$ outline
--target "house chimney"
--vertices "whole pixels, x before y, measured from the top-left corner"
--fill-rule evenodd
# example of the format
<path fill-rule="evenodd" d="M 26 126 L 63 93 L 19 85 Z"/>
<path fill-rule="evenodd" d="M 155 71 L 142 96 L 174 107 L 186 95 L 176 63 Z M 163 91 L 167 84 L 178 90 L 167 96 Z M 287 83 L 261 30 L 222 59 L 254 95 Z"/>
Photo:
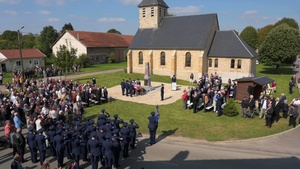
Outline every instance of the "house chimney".
<path fill-rule="evenodd" d="M 78 32 L 77 34 L 77 40 L 81 41 L 80 40 L 80 37 Z"/>

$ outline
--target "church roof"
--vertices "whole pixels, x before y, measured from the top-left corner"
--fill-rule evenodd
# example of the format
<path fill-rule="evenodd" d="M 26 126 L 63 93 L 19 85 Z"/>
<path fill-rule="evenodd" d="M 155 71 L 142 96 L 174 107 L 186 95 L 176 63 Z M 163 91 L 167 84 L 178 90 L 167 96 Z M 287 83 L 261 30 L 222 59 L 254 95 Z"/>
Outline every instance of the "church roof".
<path fill-rule="evenodd" d="M 136 34 L 129 48 L 132 49 L 189 49 L 204 50 L 206 47 L 212 32 L 214 33 L 217 30 L 213 30 L 215 22 L 218 24 L 217 18 L 217 14 L 207 14 L 203 15 L 184 16 L 172 17 L 167 17 L 163 18 L 159 26 L 159 28 L 139 29 Z"/>
<path fill-rule="evenodd" d="M 244 41 L 239 37 L 235 31 L 231 30 L 229 31 L 217 31 L 214 38 L 212 45 L 209 52 L 208 56 L 215 57 L 230 57 L 249 58 L 258 56 L 258 54 Z"/>
<path fill-rule="evenodd" d="M 162 0 L 144 0 L 137 6 L 139 7 L 143 7 L 154 6 L 159 5 L 157 6 L 162 6 L 168 8 L 169 8 L 167 4 Z"/>

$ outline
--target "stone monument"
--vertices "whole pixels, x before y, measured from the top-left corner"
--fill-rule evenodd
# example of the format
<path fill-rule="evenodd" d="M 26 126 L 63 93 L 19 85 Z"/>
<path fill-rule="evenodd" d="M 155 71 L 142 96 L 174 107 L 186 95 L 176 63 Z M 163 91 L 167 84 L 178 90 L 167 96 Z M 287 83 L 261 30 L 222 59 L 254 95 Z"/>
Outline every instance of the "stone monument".
<path fill-rule="evenodd" d="M 149 86 L 150 88 L 151 84 L 151 79 L 150 66 L 149 62 L 147 62 L 145 63 L 145 67 L 144 82 L 144 86 Z"/>

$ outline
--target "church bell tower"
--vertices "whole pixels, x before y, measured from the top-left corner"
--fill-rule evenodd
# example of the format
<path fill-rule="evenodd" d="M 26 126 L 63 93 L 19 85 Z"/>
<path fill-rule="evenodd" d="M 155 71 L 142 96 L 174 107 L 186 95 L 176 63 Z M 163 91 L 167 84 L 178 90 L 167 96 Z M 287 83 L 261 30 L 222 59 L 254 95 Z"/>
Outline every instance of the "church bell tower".
<path fill-rule="evenodd" d="M 163 17 L 167 16 L 168 12 L 168 5 L 163 1 L 165 0 L 144 0 L 138 5 L 139 9 L 139 28 L 141 29 L 154 28 L 158 28 L 161 20 L 163 19 Z"/>

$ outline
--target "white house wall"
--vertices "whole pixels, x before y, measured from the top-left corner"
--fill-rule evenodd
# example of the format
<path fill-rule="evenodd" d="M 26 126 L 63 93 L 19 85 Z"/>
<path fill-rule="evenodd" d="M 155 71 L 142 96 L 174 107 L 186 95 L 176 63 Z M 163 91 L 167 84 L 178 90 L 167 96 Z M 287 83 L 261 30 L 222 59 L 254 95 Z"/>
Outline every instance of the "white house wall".
<path fill-rule="evenodd" d="M 56 55 L 57 51 L 59 51 L 60 46 L 66 45 L 65 46 L 70 50 L 72 48 L 77 49 L 77 56 L 79 56 L 83 54 L 87 54 L 87 49 L 77 38 L 81 39 L 80 38 L 80 33 L 78 33 L 78 36 L 76 38 L 73 36 L 68 32 L 66 32 L 56 43 L 52 48 L 54 54 Z"/>

